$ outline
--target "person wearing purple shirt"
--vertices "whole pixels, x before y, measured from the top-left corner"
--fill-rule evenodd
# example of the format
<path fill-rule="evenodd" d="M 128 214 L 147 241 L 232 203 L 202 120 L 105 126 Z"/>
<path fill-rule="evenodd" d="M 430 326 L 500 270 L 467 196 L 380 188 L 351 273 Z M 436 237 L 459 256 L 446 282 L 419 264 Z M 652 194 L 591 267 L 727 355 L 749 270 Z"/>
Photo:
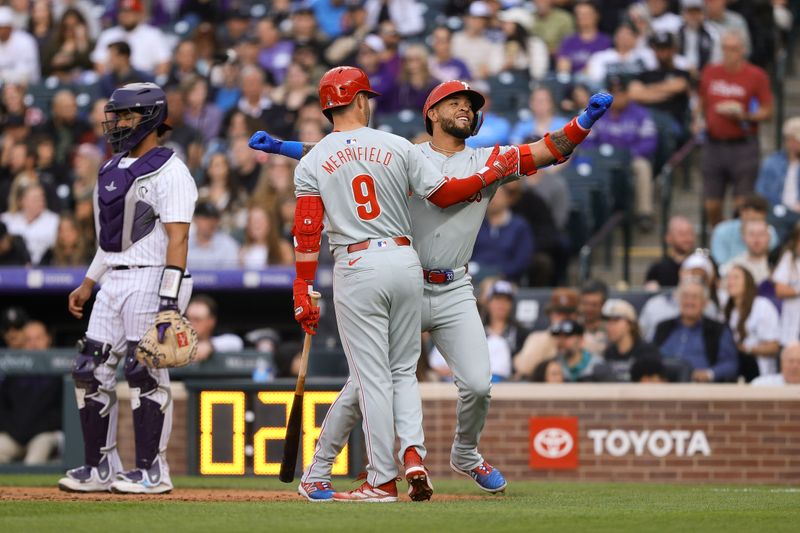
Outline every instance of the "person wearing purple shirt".
<path fill-rule="evenodd" d="M 260 50 L 258 56 L 258 62 L 260 66 L 269 72 L 277 85 L 283 83 L 287 68 L 291 62 L 294 48 L 294 44 L 290 41 L 280 39 L 281 35 L 275 20 L 266 17 L 258 21 L 256 28 Z"/>
<path fill-rule="evenodd" d="M 382 39 L 374 34 L 366 36 L 360 45 L 355 64 L 364 71 L 369 78 L 371 88 L 382 95 L 390 93 L 397 80 L 399 69 L 399 57 L 395 63 L 394 59 L 387 61 L 382 56 L 387 51 Z M 384 96 L 378 96 L 375 100 L 379 108 L 383 105 Z"/>
<path fill-rule="evenodd" d="M 403 55 L 401 71 L 396 83 L 388 92 L 383 93 L 383 97 L 378 103 L 378 112 L 383 113 L 395 112 L 405 109 L 412 109 L 417 110 L 423 108 L 428 95 L 439 82 L 431 76 L 428 66 L 428 51 L 423 45 L 415 44 L 407 47 Z"/>
<path fill-rule="evenodd" d="M 465 63 L 458 59 L 452 57 L 451 41 L 452 33 L 448 27 L 441 26 L 434 29 L 431 35 L 431 45 L 434 55 L 430 60 L 429 68 L 433 76 L 440 81 L 455 80 L 471 81 L 471 75 Z"/>
<path fill-rule="evenodd" d="M 598 28 L 599 16 L 596 5 L 591 2 L 583 1 L 576 4 L 574 8 L 577 32 L 567 37 L 562 41 L 557 53 L 556 70 L 558 74 L 567 74 L 571 75 L 583 71 L 591 55 L 596 52 L 611 48 L 613 44 L 611 37 L 604 33 L 599 32 Z"/>
<path fill-rule="evenodd" d="M 475 280 L 498 274 L 508 280 L 518 282 L 523 274 L 527 271 L 534 253 L 534 241 L 533 234 L 525 219 L 512 213 L 510 209 L 510 198 L 504 187 L 500 187 L 488 206 L 486 217 L 479 230 L 470 264 L 470 273 Z"/>
<path fill-rule="evenodd" d="M 595 148 L 607 143 L 617 149 L 630 151 L 632 158 L 631 166 L 634 178 L 635 200 L 635 210 L 640 230 L 647 232 L 652 230 L 654 222 L 653 212 L 652 159 L 657 149 L 657 132 L 655 124 L 646 108 L 632 102 L 628 93 L 628 84 L 630 80 L 621 76 L 611 76 L 608 81 L 608 88 L 614 100 L 609 111 L 591 132 L 583 144 L 584 148 Z"/>

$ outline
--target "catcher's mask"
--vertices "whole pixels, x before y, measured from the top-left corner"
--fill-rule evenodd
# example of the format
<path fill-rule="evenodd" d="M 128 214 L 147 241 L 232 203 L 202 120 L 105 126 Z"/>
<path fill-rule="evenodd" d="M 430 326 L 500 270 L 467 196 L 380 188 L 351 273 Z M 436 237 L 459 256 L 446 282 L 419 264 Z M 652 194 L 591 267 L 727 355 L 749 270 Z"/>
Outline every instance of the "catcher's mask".
<path fill-rule="evenodd" d="M 156 131 L 160 135 L 171 129 L 165 122 L 168 112 L 166 96 L 163 90 L 155 83 L 133 83 L 122 86 L 114 91 L 104 109 L 106 119 L 103 123 L 104 135 L 115 153 L 126 152 L 132 150 L 151 132 Z M 129 112 L 139 114 L 138 121 L 127 116 Z M 130 118 L 127 125 L 121 126 L 120 122 Z"/>

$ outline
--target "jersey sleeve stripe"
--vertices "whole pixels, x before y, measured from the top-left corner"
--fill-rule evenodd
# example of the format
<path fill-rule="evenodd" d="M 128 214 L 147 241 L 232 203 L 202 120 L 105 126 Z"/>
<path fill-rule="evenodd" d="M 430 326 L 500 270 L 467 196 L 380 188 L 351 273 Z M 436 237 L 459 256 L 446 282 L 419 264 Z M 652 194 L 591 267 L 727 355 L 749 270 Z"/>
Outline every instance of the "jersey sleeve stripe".
<path fill-rule="evenodd" d="M 444 176 L 439 183 L 425 196 L 425 199 L 428 199 L 433 195 L 446 183 L 447 180 Z"/>

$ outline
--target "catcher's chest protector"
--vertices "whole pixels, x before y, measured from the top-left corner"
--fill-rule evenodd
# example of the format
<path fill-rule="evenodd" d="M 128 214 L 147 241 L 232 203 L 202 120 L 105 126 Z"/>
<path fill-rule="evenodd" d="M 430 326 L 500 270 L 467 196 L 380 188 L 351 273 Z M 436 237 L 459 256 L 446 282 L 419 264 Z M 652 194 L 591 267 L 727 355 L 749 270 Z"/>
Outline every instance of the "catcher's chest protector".
<path fill-rule="evenodd" d="M 96 227 L 98 228 L 98 243 L 105 252 L 121 252 L 153 231 L 157 217 L 151 205 L 139 199 L 134 184 L 140 179 L 151 175 L 161 169 L 174 154 L 172 150 L 162 147 L 156 147 L 137 159 L 129 168 L 119 168 L 119 162 L 127 153 L 119 154 L 107 162 L 99 172 L 95 196 Z"/>

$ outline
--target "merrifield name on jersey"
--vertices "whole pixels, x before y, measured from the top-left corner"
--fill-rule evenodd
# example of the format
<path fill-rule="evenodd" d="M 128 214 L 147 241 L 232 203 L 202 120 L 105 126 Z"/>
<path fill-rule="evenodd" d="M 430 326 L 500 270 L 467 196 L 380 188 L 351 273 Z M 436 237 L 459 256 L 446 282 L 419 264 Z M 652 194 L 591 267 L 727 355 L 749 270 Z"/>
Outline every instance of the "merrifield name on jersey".
<path fill-rule="evenodd" d="M 379 163 L 388 166 L 394 156 L 391 151 L 385 151 L 380 147 L 354 146 L 337 151 L 329 156 L 322 164 L 322 169 L 331 174 L 348 162 L 355 161 L 366 161 Z"/>

